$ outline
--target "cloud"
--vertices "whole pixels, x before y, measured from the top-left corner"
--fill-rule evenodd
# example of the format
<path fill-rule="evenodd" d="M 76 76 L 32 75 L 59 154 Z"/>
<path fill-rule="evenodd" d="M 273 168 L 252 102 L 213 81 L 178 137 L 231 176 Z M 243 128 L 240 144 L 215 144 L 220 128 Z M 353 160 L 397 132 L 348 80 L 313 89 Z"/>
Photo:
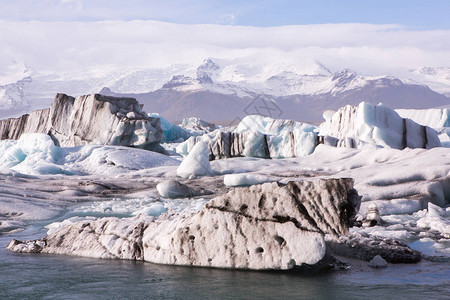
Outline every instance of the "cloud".
<path fill-rule="evenodd" d="M 414 31 L 399 25 L 344 24 L 301 25 L 263 28 L 246 26 L 200 25 L 187 25 L 150 21 L 51 22 L 32 21 L 26 22 L 0 21 L 0 44 L 0 66 L 14 60 L 25 63 L 37 72 L 81 72 L 98 69 L 102 66 L 128 66 L 155 67 L 183 63 L 199 63 L 204 59 L 209 57 L 250 64 L 280 64 L 298 66 L 317 60 L 333 70 L 350 68 L 364 74 L 388 74 L 395 75 L 405 69 L 426 66 L 450 66 L 450 31 L 439 30 L 431 31 Z"/>

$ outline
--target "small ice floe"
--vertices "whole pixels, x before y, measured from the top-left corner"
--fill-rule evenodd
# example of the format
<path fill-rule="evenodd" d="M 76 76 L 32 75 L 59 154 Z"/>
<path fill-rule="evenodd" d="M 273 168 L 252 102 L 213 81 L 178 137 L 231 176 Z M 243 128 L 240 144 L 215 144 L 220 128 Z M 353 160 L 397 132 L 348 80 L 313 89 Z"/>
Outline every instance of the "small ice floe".
<path fill-rule="evenodd" d="M 270 178 L 266 176 L 261 175 L 244 173 L 245 174 L 228 174 L 224 176 L 224 184 L 227 186 L 250 186 L 252 185 L 275 181 Z"/>
<path fill-rule="evenodd" d="M 366 227 L 372 227 L 378 224 L 380 224 L 381 220 L 380 213 L 376 205 L 374 204 L 370 204 L 368 213 L 363 223 L 363 226 Z"/>
<path fill-rule="evenodd" d="M 387 262 L 379 255 L 377 255 L 369 262 L 368 266 L 374 268 L 384 268 L 388 266 Z"/>
<path fill-rule="evenodd" d="M 42 250 L 46 245 L 45 241 L 39 240 L 22 241 L 14 239 L 7 245 L 7 247 L 6 248 L 11 251 L 21 253 L 40 253 Z"/>
<path fill-rule="evenodd" d="M 167 180 L 169 181 L 164 181 L 158 184 L 156 187 L 157 190 L 160 195 L 165 198 L 184 198 L 191 197 L 193 196 L 193 192 L 191 188 L 190 187 L 175 180 Z"/>

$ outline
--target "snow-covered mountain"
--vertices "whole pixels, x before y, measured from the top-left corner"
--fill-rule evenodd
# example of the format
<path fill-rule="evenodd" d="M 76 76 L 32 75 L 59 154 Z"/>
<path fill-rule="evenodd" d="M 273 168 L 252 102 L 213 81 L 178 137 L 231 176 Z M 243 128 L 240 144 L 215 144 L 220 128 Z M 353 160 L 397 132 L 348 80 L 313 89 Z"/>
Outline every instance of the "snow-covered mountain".
<path fill-rule="evenodd" d="M 32 73 L 30 69 L 23 64 L 14 63 L 16 64 L 5 67 L 0 68 L 0 109 L 5 112 L 13 114 L 27 108 L 28 106 L 28 102 L 25 98 L 25 91 L 28 87 L 32 81 L 31 77 Z"/>
<path fill-rule="evenodd" d="M 263 113 L 259 106 L 273 105 L 270 116 L 288 118 L 304 121 L 321 121 L 323 109 L 336 109 L 346 104 L 357 104 L 363 100 L 375 104 L 382 102 L 393 108 L 428 108 L 449 105 L 450 99 L 430 89 L 424 82 L 440 91 L 446 91 L 446 79 L 450 90 L 450 70 L 445 68 L 424 68 L 407 73 L 408 78 L 401 79 L 391 76 L 364 76 L 347 69 L 334 72 L 318 62 L 312 63 L 285 64 L 279 63 L 265 64 L 252 60 L 229 60 L 208 58 L 198 65 L 173 65 L 158 68 L 138 67 L 121 68 L 108 66 L 96 67 L 89 71 L 74 73 L 45 74 L 31 71 L 14 82 L 9 91 L 0 110 L 0 117 L 5 117 L 12 113 L 6 109 L 20 102 L 25 105 L 29 102 L 29 109 L 48 107 L 57 92 L 75 95 L 99 92 L 110 95 L 122 95 L 135 97 L 146 105 L 144 109 L 149 112 L 158 112 L 172 121 L 179 121 L 186 117 L 197 116 L 210 121 L 227 122 L 241 118 L 249 113 Z"/>
<path fill-rule="evenodd" d="M 419 82 L 428 86 L 432 89 L 447 96 L 450 96 L 450 67 L 422 67 L 422 68 L 411 70 L 411 74 L 410 77 L 417 82 Z"/>
<path fill-rule="evenodd" d="M 372 85 L 381 87 L 392 86 L 398 86 L 403 84 L 402 80 L 389 76 L 362 76 L 353 71 L 347 69 L 333 73 L 322 64 L 318 63 L 308 69 L 287 70 L 289 66 L 272 66 L 268 67 L 262 66 L 230 65 L 220 66 L 211 59 L 206 59 L 204 63 L 197 68 L 196 77 L 191 77 L 184 75 L 174 76 L 171 81 L 164 84 L 162 88 L 169 88 L 179 91 L 195 91 L 204 90 L 226 94 L 234 94 L 241 97 L 252 96 L 259 94 L 264 94 L 279 97 L 284 97 L 294 95 L 313 95 L 332 94 L 334 95 L 361 88 L 368 85 Z"/>
<path fill-rule="evenodd" d="M 410 80 L 405 82 L 392 76 L 362 76 L 348 69 L 333 73 L 323 65 L 317 63 L 307 68 L 294 66 L 272 65 L 233 64 L 207 59 L 199 66 L 194 74 L 189 75 L 183 74 L 174 76 L 159 89 L 148 93 L 138 94 L 116 93 L 109 89 L 103 89 L 101 93 L 118 96 L 122 95 L 135 97 L 144 104 L 147 111 L 158 112 L 172 121 L 177 121 L 192 115 L 214 122 L 230 122 L 251 113 L 265 114 L 272 117 L 280 117 L 303 121 L 318 122 L 322 120 L 322 111 L 329 109 L 337 109 L 346 104 L 355 105 L 363 101 L 375 104 L 382 102 L 393 108 L 428 108 L 450 104 L 450 98 L 433 91 L 425 85 L 415 83 Z"/>

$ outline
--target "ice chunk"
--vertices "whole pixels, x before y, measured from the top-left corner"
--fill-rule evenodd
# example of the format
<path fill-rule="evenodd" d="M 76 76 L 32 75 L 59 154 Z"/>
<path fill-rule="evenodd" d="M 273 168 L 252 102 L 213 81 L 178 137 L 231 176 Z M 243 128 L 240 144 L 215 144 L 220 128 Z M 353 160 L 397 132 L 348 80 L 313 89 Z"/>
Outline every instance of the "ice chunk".
<path fill-rule="evenodd" d="M 224 176 L 224 184 L 227 186 L 249 186 L 257 184 L 262 184 L 262 183 L 274 181 L 270 178 L 266 176 L 254 174 L 228 174 Z"/>
<path fill-rule="evenodd" d="M 164 137 L 165 137 L 163 141 L 167 142 L 170 141 L 175 141 L 180 139 L 185 140 L 191 136 L 191 134 L 186 130 L 177 125 L 173 124 L 161 115 L 157 113 L 150 113 L 148 117 L 159 118 L 161 122 L 161 127 L 164 133 Z"/>
<path fill-rule="evenodd" d="M 450 238 L 450 221 L 448 218 L 447 212 L 443 209 L 438 206 L 428 202 L 428 210 L 425 216 L 424 216 L 417 221 L 417 226 L 422 228 L 427 229 L 438 232 L 442 234 L 447 238 Z"/>
<path fill-rule="evenodd" d="M 168 198 L 182 198 L 191 197 L 193 193 L 193 192 L 189 186 L 182 184 L 179 182 L 175 180 L 167 180 L 169 181 L 164 181 L 160 183 L 156 186 L 157 189 L 159 194 L 163 197 Z"/>
<path fill-rule="evenodd" d="M 371 267 L 376 268 L 384 268 L 388 266 L 387 262 L 379 255 L 376 255 L 369 263 L 368 265 Z"/>
<path fill-rule="evenodd" d="M 187 157 L 183 160 L 177 170 L 177 175 L 184 178 L 190 178 L 190 177 L 210 175 L 211 173 L 211 167 L 209 161 L 209 151 L 208 144 L 204 142 L 198 142 L 192 149 L 189 153 Z"/>

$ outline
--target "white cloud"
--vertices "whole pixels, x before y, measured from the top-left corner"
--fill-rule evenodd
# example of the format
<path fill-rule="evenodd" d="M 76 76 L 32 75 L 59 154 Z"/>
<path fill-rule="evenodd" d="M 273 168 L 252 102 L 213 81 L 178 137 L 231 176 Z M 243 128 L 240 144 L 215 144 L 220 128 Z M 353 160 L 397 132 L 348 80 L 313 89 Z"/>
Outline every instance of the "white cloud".
<path fill-rule="evenodd" d="M 343 24 L 304 25 L 262 28 L 254 27 L 211 25 L 184 25 L 151 21 L 54 22 L 22 22 L 0 21 L 0 45 L 0 66 L 16 60 L 27 64 L 36 71 L 55 72 L 88 71 L 101 65 L 126 66 L 161 66 L 178 63 L 200 63 L 205 57 L 211 57 L 241 61 L 264 63 L 303 64 L 307 62 L 319 61 L 334 70 L 348 67 L 362 73 L 381 74 L 395 74 L 407 68 L 416 68 L 422 66 L 450 66 L 450 31 L 413 31 L 398 25 Z"/>

